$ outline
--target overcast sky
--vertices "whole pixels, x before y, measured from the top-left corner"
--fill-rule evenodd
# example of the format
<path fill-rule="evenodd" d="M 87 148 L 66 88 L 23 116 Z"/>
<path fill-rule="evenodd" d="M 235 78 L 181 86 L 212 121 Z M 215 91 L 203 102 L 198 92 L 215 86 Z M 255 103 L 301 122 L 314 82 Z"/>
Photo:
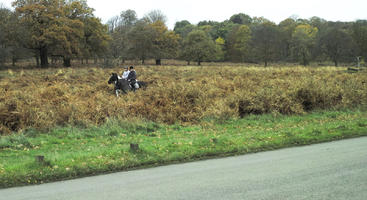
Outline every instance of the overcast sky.
<path fill-rule="evenodd" d="M 296 16 L 307 19 L 313 16 L 317 16 L 330 21 L 354 21 L 358 19 L 367 19 L 367 0 L 220 0 L 182 0 L 178 1 L 170 0 L 88 0 L 88 5 L 96 10 L 94 13 L 97 17 L 101 18 L 104 23 L 108 21 L 111 17 L 118 15 L 122 11 L 129 9 L 135 10 L 139 18 L 143 17 L 148 12 L 154 10 L 159 10 L 167 16 L 167 25 L 172 30 L 176 21 L 187 20 L 192 23 L 195 24 L 203 20 L 223 21 L 230 18 L 233 14 L 244 13 L 251 16 L 264 17 L 276 23 L 277 23 L 291 16 Z M 5 7 L 10 7 L 13 0 L 0 0 L 0 5 L 2 2 Z"/>

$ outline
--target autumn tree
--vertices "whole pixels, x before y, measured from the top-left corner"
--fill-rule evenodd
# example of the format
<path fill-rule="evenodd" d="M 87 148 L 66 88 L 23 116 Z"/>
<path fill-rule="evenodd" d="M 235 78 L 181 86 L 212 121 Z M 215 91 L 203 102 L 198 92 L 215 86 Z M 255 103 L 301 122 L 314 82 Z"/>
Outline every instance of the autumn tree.
<path fill-rule="evenodd" d="M 324 32 L 320 38 L 319 44 L 328 56 L 334 63 L 337 67 L 340 61 L 344 61 L 351 60 L 355 55 L 354 49 L 355 45 L 351 36 L 344 30 L 337 28 L 333 27 L 335 28 L 330 28 L 326 31 Z"/>
<path fill-rule="evenodd" d="M 210 36 L 214 39 L 221 37 L 222 38 L 225 40 L 227 40 L 227 37 L 229 33 L 233 28 L 237 26 L 237 24 L 235 24 L 231 21 L 227 20 L 224 21 L 219 23 L 214 23 L 216 24 L 212 25 L 212 28 L 210 32 Z"/>
<path fill-rule="evenodd" d="M 294 58 L 300 61 L 301 64 L 305 66 L 309 64 L 314 46 L 316 41 L 316 37 L 318 32 L 318 29 L 308 24 L 301 24 L 296 27 L 292 34 L 291 51 Z"/>
<path fill-rule="evenodd" d="M 26 0 L 18 0 L 12 3 L 16 7 L 16 11 L 19 16 L 24 27 L 27 27 L 31 35 L 31 40 L 27 45 L 28 48 L 37 50 L 41 60 L 41 67 L 48 67 L 48 52 L 51 45 L 56 39 L 59 20 L 62 14 L 62 13 L 59 9 L 59 5 L 61 2 L 56 1 L 52 2 L 43 0 L 36 1 Z"/>
<path fill-rule="evenodd" d="M 86 46 L 86 41 L 84 37 L 93 35 L 90 30 L 88 34 L 86 31 L 85 21 L 91 22 L 88 19 L 94 18 L 93 13 L 93 9 L 88 7 L 85 0 L 66 1 L 64 0 L 55 0 L 51 1 L 45 0 L 17 0 L 12 3 L 16 8 L 16 12 L 20 19 L 22 24 L 29 31 L 31 40 L 27 45 L 28 48 L 37 50 L 39 53 L 42 67 L 48 67 L 48 54 L 56 54 L 64 57 L 64 66 L 70 66 L 70 60 L 72 56 L 81 55 L 82 53 L 81 49 Z M 104 26 L 97 26 L 93 28 L 99 28 Z M 98 24 L 98 19 L 93 21 Z"/>
<path fill-rule="evenodd" d="M 206 34 L 210 35 L 211 30 L 212 32 L 213 26 L 211 25 L 203 25 L 198 27 L 199 30 L 203 30 Z"/>
<path fill-rule="evenodd" d="M 126 59 L 133 58 L 133 55 L 131 55 L 129 50 L 130 46 L 128 35 L 129 33 L 133 28 L 138 20 L 137 15 L 135 11 L 130 9 L 121 12 L 120 15 L 112 18 L 108 21 L 109 33 L 112 39 L 109 46 L 109 52 L 115 59 L 120 58 L 123 63 Z"/>
<path fill-rule="evenodd" d="M 6 59 L 11 59 L 13 67 L 19 59 L 28 58 L 32 56 L 32 51 L 28 50 L 29 49 L 24 48 L 24 45 L 29 39 L 28 31 L 23 27 L 14 11 L 12 11 L 6 8 L 0 8 L 0 62 L 2 62 Z"/>
<path fill-rule="evenodd" d="M 279 31 L 276 25 L 268 20 L 264 18 L 254 18 L 254 23 L 251 29 L 252 30 L 251 49 L 252 55 L 254 60 L 264 62 L 264 66 L 267 66 L 269 61 L 275 60 L 279 52 L 278 45 L 279 47 Z"/>
<path fill-rule="evenodd" d="M 326 20 L 316 16 L 314 16 L 309 19 L 309 24 L 314 27 L 315 27 L 320 31 L 327 28 L 327 22 Z"/>
<path fill-rule="evenodd" d="M 58 34 L 53 38 L 54 40 L 53 47 L 57 47 L 53 51 L 62 56 L 64 61 L 64 66 L 71 67 L 71 59 L 73 55 L 81 55 L 82 53 L 81 51 L 84 46 L 85 48 L 86 41 L 83 41 L 85 35 L 84 31 L 86 27 L 82 20 L 85 18 L 92 17 L 92 9 L 88 7 L 82 2 L 74 1 L 70 4 L 66 4 L 60 9 L 62 12 L 59 24 L 55 32 Z"/>
<path fill-rule="evenodd" d="M 87 63 L 88 63 L 88 59 L 92 57 L 96 59 L 96 58 L 101 57 L 104 55 L 108 48 L 109 43 L 108 43 L 111 39 L 107 32 L 108 29 L 106 25 L 103 25 L 99 19 L 95 17 L 87 17 L 82 20 L 84 24 L 84 35 L 82 43 L 83 44 L 82 53 L 82 57 L 85 58 Z"/>
<path fill-rule="evenodd" d="M 192 31 L 197 28 L 197 27 L 186 20 L 181 21 L 177 22 L 176 23 L 174 28 L 174 32 L 180 36 L 182 38 L 186 38 L 188 34 Z"/>
<path fill-rule="evenodd" d="M 184 20 L 180 21 L 177 21 L 175 24 L 173 31 L 175 31 L 176 34 L 182 35 L 182 32 L 184 32 L 185 27 L 189 25 L 193 25 L 189 22 L 190 21 Z"/>
<path fill-rule="evenodd" d="M 10 40 L 8 30 L 9 32 L 9 24 L 8 22 L 11 17 L 12 13 L 10 10 L 2 7 L 0 7 L 0 64 L 3 64 L 10 55 L 10 45 L 11 41 Z"/>
<path fill-rule="evenodd" d="M 279 23 L 278 28 L 279 26 L 280 36 L 280 48 L 279 48 L 281 59 L 288 61 L 291 60 L 291 51 L 292 35 L 297 25 L 297 24 L 295 20 L 291 18 L 287 18 Z"/>
<path fill-rule="evenodd" d="M 129 43 L 128 52 L 136 58 L 140 59 L 142 62 L 142 64 L 144 64 L 146 59 L 153 57 L 152 53 L 154 50 L 154 46 L 153 39 L 155 34 L 154 31 L 153 27 L 148 24 L 145 20 L 139 20 L 128 33 L 127 36 Z"/>
<path fill-rule="evenodd" d="M 367 20 L 357 20 L 352 26 L 352 36 L 358 48 L 358 56 L 362 56 L 367 62 Z"/>
<path fill-rule="evenodd" d="M 81 0 L 79 1 L 72 1 L 69 3 L 67 3 L 62 7 L 65 24 L 61 25 L 64 34 L 62 39 L 58 41 L 57 45 L 62 47 L 57 49 L 63 57 L 65 66 L 71 66 L 70 59 L 71 61 L 72 56 L 77 56 L 81 57 L 88 58 L 92 56 L 100 56 L 106 51 L 108 43 L 109 37 L 107 34 L 107 26 L 103 25 L 100 20 L 93 15 L 94 10 L 87 5 L 86 1 Z"/>
<path fill-rule="evenodd" d="M 5 61 L 7 57 L 8 53 L 8 51 L 6 43 L 7 43 L 6 38 L 6 29 L 7 25 L 6 22 L 8 17 L 11 11 L 5 8 L 0 7 L 0 64 L 3 64 Z"/>
<path fill-rule="evenodd" d="M 239 13 L 239 14 L 232 15 L 229 20 L 234 23 L 237 24 L 246 25 L 250 25 L 252 22 L 252 18 L 248 15 L 243 13 Z"/>
<path fill-rule="evenodd" d="M 198 65 L 201 65 L 201 62 L 214 59 L 218 53 L 217 51 L 218 49 L 215 43 L 204 31 L 200 30 L 194 30 L 188 34 L 187 38 L 184 39 L 183 46 L 182 57 L 184 57 L 186 61 L 187 60 L 191 60 L 196 61 Z"/>
<path fill-rule="evenodd" d="M 218 24 L 218 22 L 210 20 L 204 20 L 199 22 L 198 22 L 197 26 L 199 27 L 207 25 L 214 26 Z"/>
<path fill-rule="evenodd" d="M 152 54 L 156 61 L 156 65 L 161 65 L 161 59 L 166 58 L 172 58 L 176 57 L 179 45 L 179 35 L 178 35 L 173 31 L 169 31 L 168 29 L 163 22 L 159 20 L 149 25 L 152 27 L 153 33 L 153 49 Z"/>
<path fill-rule="evenodd" d="M 250 48 L 251 31 L 249 27 L 246 25 L 239 25 L 241 26 L 234 27 L 232 31 L 229 34 L 227 38 L 227 49 L 228 57 L 231 61 L 244 62 L 248 59 Z"/>
<path fill-rule="evenodd" d="M 225 40 L 223 38 L 219 37 L 215 40 L 216 49 L 216 53 L 217 51 L 215 61 L 224 61 L 225 59 L 226 50 L 225 49 Z"/>
<path fill-rule="evenodd" d="M 130 27 L 134 25 L 137 21 L 138 20 L 136 12 L 134 10 L 128 9 L 129 10 L 122 11 L 120 14 L 120 18 L 119 27 Z"/>
<path fill-rule="evenodd" d="M 253 17 L 252 20 L 252 25 L 256 26 L 263 25 L 267 25 L 265 26 L 272 25 L 276 25 L 273 22 L 266 18 L 262 17 Z"/>

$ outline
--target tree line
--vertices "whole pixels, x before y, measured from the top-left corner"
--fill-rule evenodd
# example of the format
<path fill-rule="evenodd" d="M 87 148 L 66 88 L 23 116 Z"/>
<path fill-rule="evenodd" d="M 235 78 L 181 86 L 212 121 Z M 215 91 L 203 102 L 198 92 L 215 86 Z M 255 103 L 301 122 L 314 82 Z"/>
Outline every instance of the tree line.
<path fill-rule="evenodd" d="M 93 9 L 88 6 L 85 0 L 72 1 L 60 0 L 16 0 L 11 4 L 15 7 L 14 11 L 4 8 L 0 8 L 0 62 L 5 62 L 5 60 L 11 58 L 13 66 L 18 59 L 34 57 L 38 66 L 47 67 L 49 64 L 49 56 L 53 59 L 62 58 L 65 66 L 71 66 L 71 59 L 76 58 L 86 59 L 103 57 L 108 49 L 110 38 L 107 31 L 107 25 L 102 24 L 100 19 L 94 16 Z"/>
<path fill-rule="evenodd" d="M 93 9 L 88 6 L 86 0 L 17 0 L 13 2 L 14 11 L 4 8 L 0 8 L 0 64 L 10 59 L 14 65 L 19 59 L 34 57 L 38 65 L 45 67 L 49 65 L 50 58 L 62 58 L 65 66 L 71 66 L 70 59 L 79 59 L 87 61 L 91 59 L 117 60 L 122 63 L 128 60 L 140 60 L 143 64 L 148 59 L 154 59 L 157 65 L 161 64 L 161 59 L 177 59 L 200 64 L 205 61 L 215 62 L 219 61 L 261 63 L 267 66 L 269 62 L 289 62 L 307 65 L 311 62 L 333 62 L 336 67 L 341 63 L 354 63 L 357 58 L 361 60 L 367 58 L 367 20 L 358 20 L 351 22 L 340 22 L 328 21 L 318 17 L 313 17 L 309 19 L 288 18 L 277 24 L 263 17 L 251 17 L 243 13 L 235 14 L 223 22 L 209 21 L 202 21 L 197 24 L 192 24 L 186 20 L 176 22 L 173 30 L 169 30 L 166 25 L 167 18 L 160 10 L 154 10 L 139 18 L 134 10 L 123 10 L 119 16 L 112 17 L 105 25 L 93 13 Z"/>

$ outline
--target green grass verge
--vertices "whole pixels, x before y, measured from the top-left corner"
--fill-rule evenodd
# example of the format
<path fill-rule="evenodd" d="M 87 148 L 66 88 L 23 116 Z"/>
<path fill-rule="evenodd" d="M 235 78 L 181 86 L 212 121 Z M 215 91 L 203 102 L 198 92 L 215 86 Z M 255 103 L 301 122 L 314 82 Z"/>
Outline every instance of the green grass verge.
<path fill-rule="evenodd" d="M 158 165 L 202 159 L 218 156 L 243 154 L 247 153 L 322 142 L 367 135 L 367 111 L 324 111 L 298 116 L 268 115 L 250 116 L 240 119 L 234 119 L 222 121 L 208 119 L 197 125 L 184 126 L 180 125 L 163 125 L 151 122 L 122 122 L 112 120 L 100 127 L 78 128 L 72 127 L 56 128 L 46 134 L 31 130 L 9 136 L 1 136 L 0 141 L 0 188 L 32 184 L 36 184 L 104 173 Z M 38 154 L 45 157 L 44 162 L 37 162 L 35 158 Z M 139 150 L 130 149 L 130 143 L 139 144 Z"/>

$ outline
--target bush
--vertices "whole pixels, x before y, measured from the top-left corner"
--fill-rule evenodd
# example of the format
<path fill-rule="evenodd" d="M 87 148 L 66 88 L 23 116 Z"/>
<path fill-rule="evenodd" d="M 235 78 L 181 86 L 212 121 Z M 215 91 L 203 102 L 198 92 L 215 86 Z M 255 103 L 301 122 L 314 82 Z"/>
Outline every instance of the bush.
<path fill-rule="evenodd" d="M 121 72 L 121 68 L 69 68 L 24 70 L 20 73 L 12 70 L 12 75 L 6 76 L 0 80 L 0 133 L 4 135 L 16 131 L 32 128 L 39 130 L 68 125 L 83 127 L 105 124 L 108 120 L 112 119 L 123 122 L 132 118 L 172 124 L 177 123 L 197 123 L 204 119 L 215 118 L 227 119 L 233 117 L 242 117 L 252 114 L 274 113 L 289 114 L 299 114 L 318 109 L 337 109 L 367 106 L 367 77 L 365 73 L 345 73 L 345 69 L 330 67 L 317 68 L 295 67 L 281 67 L 273 68 L 228 66 L 182 67 L 160 66 L 161 67 L 137 66 L 138 79 L 149 82 L 148 88 L 116 98 L 113 91 L 113 86 L 106 83 L 111 72 Z M 10 73 L 1 70 L 0 73 Z M 113 131 L 109 134 L 118 134 Z"/>

